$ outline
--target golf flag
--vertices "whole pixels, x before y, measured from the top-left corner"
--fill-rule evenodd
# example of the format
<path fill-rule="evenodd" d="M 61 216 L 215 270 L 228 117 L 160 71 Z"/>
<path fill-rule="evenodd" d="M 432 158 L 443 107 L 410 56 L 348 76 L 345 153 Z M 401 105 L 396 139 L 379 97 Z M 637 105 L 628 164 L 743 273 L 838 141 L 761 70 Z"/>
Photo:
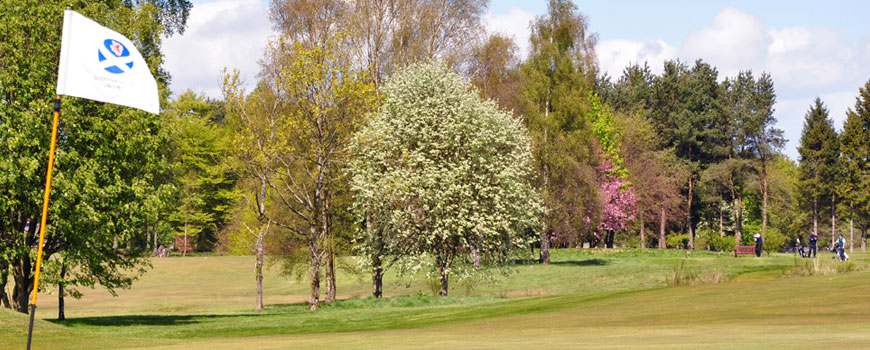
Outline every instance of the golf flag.
<path fill-rule="evenodd" d="M 157 84 L 142 56 L 129 39 L 114 31 L 102 26 L 90 19 L 74 11 L 65 10 L 64 18 L 57 89 L 57 94 L 78 97 L 136 108 L 155 114 L 159 114 L 159 101 Z"/>

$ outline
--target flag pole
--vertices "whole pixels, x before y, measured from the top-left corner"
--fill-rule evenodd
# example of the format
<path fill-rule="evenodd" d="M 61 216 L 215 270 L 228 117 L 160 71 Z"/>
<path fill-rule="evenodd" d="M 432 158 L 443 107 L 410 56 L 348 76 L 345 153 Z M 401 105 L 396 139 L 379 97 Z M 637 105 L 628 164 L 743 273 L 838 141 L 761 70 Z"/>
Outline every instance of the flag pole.
<path fill-rule="evenodd" d="M 31 350 L 31 343 L 38 291 L 43 253 L 43 245 L 45 234 L 47 230 L 46 221 L 47 217 L 53 166 L 58 122 L 59 118 L 61 104 L 60 95 L 57 95 L 54 102 L 53 121 L 47 175 L 45 189 L 41 223 L 39 227 L 39 237 L 38 250 L 34 283 L 32 300 L 30 306 L 30 318 L 27 345 L 27 349 Z"/>

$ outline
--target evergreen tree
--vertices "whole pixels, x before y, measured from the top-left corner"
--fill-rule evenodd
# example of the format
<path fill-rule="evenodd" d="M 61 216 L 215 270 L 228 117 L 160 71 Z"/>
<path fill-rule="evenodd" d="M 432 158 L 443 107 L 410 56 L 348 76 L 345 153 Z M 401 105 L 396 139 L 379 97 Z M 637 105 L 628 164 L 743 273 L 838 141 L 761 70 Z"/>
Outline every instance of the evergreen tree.
<path fill-rule="evenodd" d="M 689 170 L 685 181 L 687 227 L 689 235 L 689 247 L 694 248 L 694 219 L 700 209 L 694 205 L 696 194 L 695 187 L 702 171 L 711 165 L 726 158 L 730 150 L 731 142 L 731 121 L 722 110 L 722 91 L 717 80 L 718 74 L 717 69 L 698 59 L 691 68 L 678 61 L 665 61 L 663 74 L 654 81 L 652 93 L 652 105 L 650 117 L 666 148 L 673 148 L 676 156 L 683 160 Z"/>
<path fill-rule="evenodd" d="M 870 188 L 870 181 L 866 180 L 867 175 L 870 171 L 870 80 L 859 91 L 854 108 L 848 110 L 843 132 L 840 138 L 842 179 L 838 191 L 839 195 L 847 202 L 849 208 L 850 232 L 850 251 L 852 253 L 854 236 L 854 223 L 856 211 L 858 218 L 865 218 L 870 208 L 870 196 L 868 192 Z M 866 232 L 862 229 L 861 242 L 862 252 L 866 252 Z"/>
<path fill-rule="evenodd" d="M 762 197 L 761 214 L 761 235 L 765 235 L 767 223 L 768 181 L 768 163 L 771 157 L 784 143 L 782 131 L 773 127 L 776 120 L 773 116 L 773 106 L 775 102 L 775 94 L 772 80 L 768 74 L 763 74 L 756 80 L 751 71 L 742 71 L 734 78 L 728 78 L 722 84 L 724 92 L 724 109 L 731 122 L 731 148 L 728 154 L 728 163 L 732 170 L 727 177 L 718 180 L 731 184 L 729 188 L 736 212 L 735 231 L 737 242 L 741 239 L 743 220 L 743 199 L 747 191 L 755 192 L 757 182 Z M 736 187 L 736 183 L 744 184 Z M 744 186 L 750 183 L 754 186 Z M 714 175 L 709 178 L 715 179 Z M 741 160 L 736 162 L 731 160 Z"/>
<path fill-rule="evenodd" d="M 834 129 L 832 120 L 828 116 L 828 110 L 823 103 L 820 98 L 816 98 L 805 116 L 800 145 L 798 151 L 800 155 L 797 192 L 801 198 L 801 209 L 811 211 L 812 230 L 818 233 L 818 225 L 820 214 L 830 202 L 834 195 L 834 189 L 839 153 L 838 135 Z"/>

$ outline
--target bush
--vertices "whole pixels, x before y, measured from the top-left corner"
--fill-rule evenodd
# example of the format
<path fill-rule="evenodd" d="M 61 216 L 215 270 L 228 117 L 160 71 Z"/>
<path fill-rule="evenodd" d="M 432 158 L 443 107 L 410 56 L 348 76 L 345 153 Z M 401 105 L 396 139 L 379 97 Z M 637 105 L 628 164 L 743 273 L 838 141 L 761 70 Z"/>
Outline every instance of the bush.
<path fill-rule="evenodd" d="M 763 243 L 763 249 L 772 252 L 778 252 L 783 250 L 785 242 L 789 239 L 776 228 L 774 227 L 768 227 L 766 231 L 765 237 Z"/>
<path fill-rule="evenodd" d="M 733 251 L 736 244 L 733 236 L 720 236 L 719 232 L 708 229 L 703 229 L 698 231 L 696 238 L 696 247 L 704 247 L 709 246 L 709 249 L 713 251 Z M 702 246 L 699 242 L 703 242 Z"/>
<path fill-rule="evenodd" d="M 671 248 L 675 248 L 680 247 L 684 248 L 688 247 L 689 239 L 688 234 L 680 234 L 678 235 L 673 235 L 667 236 L 667 246 Z"/>

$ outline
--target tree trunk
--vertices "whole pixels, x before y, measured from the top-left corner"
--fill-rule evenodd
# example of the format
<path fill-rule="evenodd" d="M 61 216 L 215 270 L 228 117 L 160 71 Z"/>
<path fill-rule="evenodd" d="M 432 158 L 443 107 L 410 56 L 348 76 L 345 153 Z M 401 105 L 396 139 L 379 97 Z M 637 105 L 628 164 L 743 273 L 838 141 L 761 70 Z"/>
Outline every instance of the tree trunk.
<path fill-rule="evenodd" d="M 737 207 L 736 209 L 737 213 L 735 223 L 735 234 L 736 244 L 740 245 L 742 238 L 742 195 L 738 194 L 737 199 Z"/>
<path fill-rule="evenodd" d="M 17 311 L 26 314 L 30 311 L 28 310 L 29 298 L 34 287 L 33 285 L 32 268 L 30 256 L 18 257 L 18 263 L 13 266 L 12 271 L 15 284 L 12 295 L 12 307 Z M 48 259 L 44 255 L 44 259 Z"/>
<path fill-rule="evenodd" d="M 722 207 L 722 203 L 720 201 L 719 212 L 719 229 L 720 237 L 724 237 L 724 211 Z"/>
<path fill-rule="evenodd" d="M 188 248 L 188 241 L 187 234 L 188 224 L 189 223 L 185 222 L 184 227 L 184 236 L 182 246 L 182 255 L 183 257 L 186 256 L 187 246 Z"/>
<path fill-rule="evenodd" d="M 323 236 L 325 244 L 325 264 L 326 292 L 325 303 L 331 303 L 336 300 L 337 289 L 335 271 L 335 247 L 332 229 L 332 219 L 330 211 L 330 195 L 327 187 L 324 184 L 321 191 L 321 230 L 320 234 Z"/>
<path fill-rule="evenodd" d="M 6 287 L 8 280 L 8 263 L 0 257 L 0 306 L 7 308 L 11 308 L 10 302 L 8 296 L 6 292 Z"/>
<path fill-rule="evenodd" d="M 813 223 L 813 233 L 814 231 L 817 235 L 821 232 L 818 231 L 818 218 L 819 214 L 818 205 L 818 199 L 814 197 L 813 202 L 813 219 L 812 217 Z"/>
<path fill-rule="evenodd" d="M 689 244 L 689 249 L 694 249 L 694 231 L 692 217 L 693 190 L 694 184 L 694 180 L 691 176 L 689 181 L 688 200 L 688 211 L 687 216 L 688 220 Z"/>
<path fill-rule="evenodd" d="M 378 232 L 378 243 L 379 245 L 372 257 L 372 274 L 373 296 L 380 299 L 383 295 L 383 277 L 384 271 L 380 253 L 382 245 L 382 240 Z M 374 237 L 372 231 L 373 222 L 372 219 L 371 212 L 367 210 L 366 212 L 365 227 L 368 237 Z"/>
<path fill-rule="evenodd" d="M 372 271 L 373 291 L 373 296 L 376 298 L 381 298 L 383 295 L 383 275 L 384 271 L 379 264 L 377 267 L 373 267 Z"/>
<path fill-rule="evenodd" d="M 646 248 L 645 239 L 644 229 L 644 225 L 643 214 L 641 213 L 639 214 L 640 230 L 640 247 L 642 248 Z"/>
<path fill-rule="evenodd" d="M 65 321 L 65 302 L 64 298 L 65 292 L 65 285 L 64 280 L 67 268 L 67 265 L 64 259 L 61 263 L 60 277 L 58 285 L 58 321 Z"/>
<path fill-rule="evenodd" d="M 761 237 L 766 240 L 766 228 L 768 219 L 767 216 L 768 187 L 767 181 L 766 162 L 766 158 L 764 150 L 766 146 L 766 139 L 764 136 L 764 130 L 762 130 L 762 137 L 763 145 L 761 154 L 762 166 L 762 220 Z"/>
<path fill-rule="evenodd" d="M 257 238 L 256 245 L 255 277 L 257 292 L 255 310 L 259 311 L 263 309 L 263 289 L 262 285 L 263 279 L 263 271 L 264 249 L 264 237 L 263 232 L 264 228 L 260 228 L 260 233 Z"/>
<path fill-rule="evenodd" d="M 447 271 L 449 267 L 449 263 L 438 258 L 439 271 L 440 281 L 440 285 L 439 296 L 448 296 L 448 286 L 449 272 Z"/>
<path fill-rule="evenodd" d="M 327 303 L 331 303 L 336 301 L 336 287 L 335 264 L 335 259 L 334 250 L 331 244 L 330 244 L 325 252 L 326 256 L 326 267 L 325 265 L 326 273 L 326 290 L 327 288 L 326 296 L 324 301 Z"/>
<path fill-rule="evenodd" d="M 540 236 L 541 244 L 540 263 L 546 264 L 550 264 L 550 257 L 549 248 L 550 244 L 549 237 L 549 232 L 546 222 L 544 228 Z"/>
<path fill-rule="evenodd" d="M 320 294 L 320 259 L 316 245 L 316 241 L 309 241 L 308 243 L 310 263 L 310 286 L 309 307 L 310 311 L 316 310 L 319 304 Z M 310 234 L 315 237 L 317 236 L 316 227 L 312 226 L 310 229 Z"/>
<path fill-rule="evenodd" d="M 866 229 L 864 230 L 862 230 L 861 239 L 861 251 L 862 253 L 866 253 L 867 252 L 866 241 Z"/>
<path fill-rule="evenodd" d="M 836 222 L 835 213 L 836 203 L 835 198 L 836 197 L 832 196 L 832 200 L 831 223 L 832 224 L 831 239 L 832 243 L 835 239 L 836 233 Z M 841 248 L 845 249 L 845 246 Z"/>
<path fill-rule="evenodd" d="M 481 263 L 481 259 L 480 252 L 476 244 L 471 244 L 470 246 L 470 250 L 472 257 L 473 263 L 473 267 L 475 270 L 479 270 L 482 268 Z"/>
<path fill-rule="evenodd" d="M 853 217 L 854 211 L 852 202 L 850 202 L 850 207 L 849 228 L 849 253 L 853 253 L 854 241 L 854 232 Z"/>
<path fill-rule="evenodd" d="M 659 248 L 662 249 L 666 249 L 666 245 L 665 226 L 666 221 L 665 218 L 665 208 L 661 206 L 660 216 L 660 220 L 659 243 Z"/>

